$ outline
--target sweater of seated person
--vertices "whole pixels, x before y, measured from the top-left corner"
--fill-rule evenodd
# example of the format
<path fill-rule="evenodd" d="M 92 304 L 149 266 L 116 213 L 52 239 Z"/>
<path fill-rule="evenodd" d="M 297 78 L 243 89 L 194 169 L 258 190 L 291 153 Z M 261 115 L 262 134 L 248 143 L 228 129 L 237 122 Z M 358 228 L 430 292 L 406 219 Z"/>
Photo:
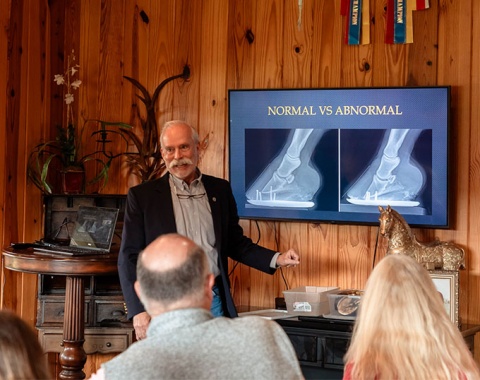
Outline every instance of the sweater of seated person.
<path fill-rule="evenodd" d="M 146 338 L 133 344 L 124 352 L 102 365 L 98 372 L 92 376 L 90 380 L 109 379 L 121 380 L 143 379 L 304 379 L 293 347 L 287 335 L 276 322 L 255 316 L 251 316 L 232 319 L 223 317 L 213 318 L 209 311 L 198 308 L 173 310 L 151 319 Z"/>

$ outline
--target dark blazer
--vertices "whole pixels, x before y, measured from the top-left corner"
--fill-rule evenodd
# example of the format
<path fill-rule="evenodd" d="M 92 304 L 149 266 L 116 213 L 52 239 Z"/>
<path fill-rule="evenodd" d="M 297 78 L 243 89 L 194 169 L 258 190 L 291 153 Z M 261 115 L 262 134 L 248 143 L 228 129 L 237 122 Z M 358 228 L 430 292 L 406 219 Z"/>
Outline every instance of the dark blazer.
<path fill-rule="evenodd" d="M 169 173 L 160 178 L 134 187 L 128 191 L 121 245 L 118 262 L 118 270 L 123 293 L 128 310 L 128 318 L 144 311 L 143 306 L 135 292 L 133 285 L 136 279 L 136 264 L 139 252 L 160 235 L 168 233 L 175 233 L 176 229 L 171 192 L 169 184 Z M 219 255 L 218 265 L 222 274 L 216 279 L 219 286 L 226 316 L 235 317 L 237 314 L 230 291 L 230 286 L 228 276 L 228 257 L 264 272 L 272 274 L 276 271 L 269 265 L 276 252 L 259 246 L 243 235 L 243 230 L 238 223 L 239 219 L 236 205 L 229 182 L 225 180 L 203 174 L 202 179 L 210 204 L 216 241 L 215 245 Z"/>

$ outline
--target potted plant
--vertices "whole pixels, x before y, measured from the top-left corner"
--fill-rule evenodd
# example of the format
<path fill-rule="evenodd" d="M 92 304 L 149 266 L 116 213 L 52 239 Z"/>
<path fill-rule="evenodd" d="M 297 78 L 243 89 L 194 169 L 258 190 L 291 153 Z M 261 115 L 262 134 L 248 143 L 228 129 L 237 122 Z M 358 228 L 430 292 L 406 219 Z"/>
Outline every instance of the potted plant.
<path fill-rule="evenodd" d="M 49 194 L 54 192 L 53 182 L 55 178 L 52 172 L 60 174 L 61 192 L 67 194 L 73 194 L 84 193 L 86 185 L 91 185 L 101 181 L 101 187 L 105 186 L 108 179 L 108 171 L 113 160 L 123 154 L 113 154 L 107 150 L 107 127 L 116 126 L 121 130 L 129 130 L 132 126 L 119 122 L 108 122 L 100 120 L 86 120 L 81 128 L 74 124 L 72 104 L 74 100 L 74 93 L 80 86 L 82 82 L 76 78 L 80 66 L 75 63 L 74 50 L 68 57 L 66 73 L 55 75 L 54 80 L 57 84 L 64 86 L 65 93 L 64 98 L 66 106 L 66 126 L 58 126 L 55 139 L 41 143 L 35 146 L 29 156 L 27 167 L 28 178 L 43 192 Z M 100 148 L 89 152 L 83 150 L 82 144 L 83 135 L 92 122 L 101 127 L 91 132 L 90 137 L 99 138 Z M 97 170 L 93 178 L 85 182 L 85 166 L 87 162 L 95 163 Z"/>

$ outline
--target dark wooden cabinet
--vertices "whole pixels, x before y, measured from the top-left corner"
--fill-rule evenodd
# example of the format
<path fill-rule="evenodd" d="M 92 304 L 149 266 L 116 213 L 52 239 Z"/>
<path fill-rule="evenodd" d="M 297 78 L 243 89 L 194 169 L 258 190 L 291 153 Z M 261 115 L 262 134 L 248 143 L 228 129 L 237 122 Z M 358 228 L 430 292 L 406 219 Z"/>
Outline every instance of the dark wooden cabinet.
<path fill-rule="evenodd" d="M 342 379 L 344 366 L 343 361 L 343 357 L 346 353 L 353 329 L 354 321 L 339 321 L 322 318 L 302 319 L 303 317 L 283 319 L 275 320 L 280 324 L 287 334 L 290 339 L 295 350 L 303 373 L 306 379 L 328 378 L 329 379 Z"/>
<path fill-rule="evenodd" d="M 344 367 L 343 358 L 347 351 L 351 338 L 355 321 L 329 319 L 321 317 L 294 317 L 296 318 L 278 319 L 275 321 L 280 324 L 290 339 L 295 350 L 303 373 L 306 379 L 342 379 Z M 480 325 L 465 325 L 460 326 L 460 331 L 473 356 L 474 352 L 474 337 L 480 330 Z"/>
<path fill-rule="evenodd" d="M 128 321 L 118 275 L 116 275 L 84 276 L 85 309 L 84 313 L 85 327 L 85 342 L 84 347 L 87 354 L 98 352 L 105 353 L 122 352 L 133 342 L 133 332 L 132 323 Z M 78 208 L 82 205 L 86 206 L 113 207 L 120 210 L 111 251 L 118 251 L 120 246 L 126 195 L 52 195 L 44 197 L 44 235 L 47 240 L 67 241 L 72 230 Z M 61 352 L 65 299 L 66 277 L 62 276 L 41 274 L 38 278 L 37 319 L 36 325 L 39 332 L 39 338 L 44 349 L 48 352 Z"/>

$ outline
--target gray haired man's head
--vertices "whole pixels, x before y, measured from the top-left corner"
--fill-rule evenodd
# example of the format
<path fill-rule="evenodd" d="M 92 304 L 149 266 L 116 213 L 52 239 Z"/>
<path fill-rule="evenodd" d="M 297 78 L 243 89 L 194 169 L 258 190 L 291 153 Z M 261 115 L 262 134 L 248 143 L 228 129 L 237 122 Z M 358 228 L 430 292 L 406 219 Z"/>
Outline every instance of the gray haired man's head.
<path fill-rule="evenodd" d="M 191 240 L 179 234 L 167 234 L 161 236 L 151 243 L 140 253 L 137 263 L 137 280 L 135 284 L 135 288 L 147 312 L 152 316 L 171 310 L 183 308 L 196 307 L 210 308 L 212 298 L 211 289 L 213 282 L 213 276 L 210 272 L 207 258 L 203 250 Z"/>

